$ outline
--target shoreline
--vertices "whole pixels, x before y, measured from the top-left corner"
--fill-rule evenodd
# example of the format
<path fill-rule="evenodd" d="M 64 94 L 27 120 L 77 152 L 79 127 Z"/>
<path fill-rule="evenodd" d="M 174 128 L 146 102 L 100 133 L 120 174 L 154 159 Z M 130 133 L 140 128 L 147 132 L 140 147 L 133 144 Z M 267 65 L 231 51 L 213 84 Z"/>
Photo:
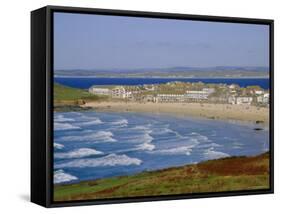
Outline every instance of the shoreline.
<path fill-rule="evenodd" d="M 88 102 L 79 106 L 86 109 L 91 108 L 96 111 L 103 112 L 128 112 L 151 113 L 163 113 L 172 115 L 177 116 L 187 116 L 205 118 L 209 119 L 224 120 L 232 120 L 239 121 L 256 123 L 267 124 L 269 123 L 269 108 L 259 107 L 254 106 L 236 105 L 226 104 L 192 103 L 148 103 L 128 102 L 124 102 L 105 101 L 101 102 Z"/>

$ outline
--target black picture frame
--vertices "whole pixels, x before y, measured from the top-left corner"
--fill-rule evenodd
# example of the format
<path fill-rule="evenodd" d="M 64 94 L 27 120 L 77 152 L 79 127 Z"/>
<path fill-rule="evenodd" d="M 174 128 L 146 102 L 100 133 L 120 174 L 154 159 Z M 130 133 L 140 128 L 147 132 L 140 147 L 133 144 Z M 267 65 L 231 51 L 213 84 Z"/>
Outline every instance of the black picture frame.
<path fill-rule="evenodd" d="M 116 10 L 70 7 L 52 6 L 47 6 L 31 12 L 31 201 L 45 207 L 55 207 L 85 205 L 137 202 L 184 199 L 249 195 L 260 194 L 274 193 L 274 21 L 267 19 L 256 19 L 232 17 L 193 15 L 165 13 Z M 241 23 L 245 23 L 267 25 L 270 27 L 270 52 L 269 56 L 270 68 L 270 121 L 269 125 L 270 131 L 270 143 L 269 147 L 270 155 L 270 188 L 267 190 L 252 190 L 210 193 L 198 193 L 178 195 L 143 197 L 137 197 L 113 199 L 55 202 L 53 200 L 53 119 L 53 25 L 53 12 L 59 12 L 89 14 L 98 14 L 116 16 L 143 17 L 171 19 L 194 20 L 218 22 Z"/>

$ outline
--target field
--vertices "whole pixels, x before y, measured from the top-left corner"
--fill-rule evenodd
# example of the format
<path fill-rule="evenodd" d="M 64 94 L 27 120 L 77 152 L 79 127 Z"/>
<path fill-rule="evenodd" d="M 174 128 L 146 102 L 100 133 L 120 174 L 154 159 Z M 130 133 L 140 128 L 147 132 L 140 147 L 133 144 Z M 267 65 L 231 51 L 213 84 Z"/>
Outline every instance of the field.
<path fill-rule="evenodd" d="M 148 172 L 145 172 L 134 175 L 109 178 L 92 181 L 86 181 L 75 184 L 55 185 L 54 192 L 54 201 L 82 200 L 91 199 L 116 198 L 142 196 L 150 196 L 176 194 L 210 192 L 233 191 L 240 190 L 269 189 L 269 154 L 265 153 L 260 155 L 252 157 L 233 157 L 207 161 L 201 163 L 183 166 Z"/>

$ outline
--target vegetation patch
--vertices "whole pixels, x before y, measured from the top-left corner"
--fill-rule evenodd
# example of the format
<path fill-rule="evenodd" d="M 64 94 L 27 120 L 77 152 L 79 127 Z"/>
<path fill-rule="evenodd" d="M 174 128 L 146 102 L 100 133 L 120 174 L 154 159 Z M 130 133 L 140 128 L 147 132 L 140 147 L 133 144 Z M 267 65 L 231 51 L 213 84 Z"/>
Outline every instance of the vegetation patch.
<path fill-rule="evenodd" d="M 233 157 L 207 161 L 202 163 L 183 166 L 148 172 L 144 172 L 134 175 L 109 178 L 90 181 L 86 181 L 74 184 L 69 184 L 55 185 L 54 190 L 54 200 L 59 201 L 97 199 L 114 198 L 163 195 L 211 192 L 236 191 L 241 190 L 269 189 L 269 153 L 265 153 L 260 155 L 252 157 Z"/>

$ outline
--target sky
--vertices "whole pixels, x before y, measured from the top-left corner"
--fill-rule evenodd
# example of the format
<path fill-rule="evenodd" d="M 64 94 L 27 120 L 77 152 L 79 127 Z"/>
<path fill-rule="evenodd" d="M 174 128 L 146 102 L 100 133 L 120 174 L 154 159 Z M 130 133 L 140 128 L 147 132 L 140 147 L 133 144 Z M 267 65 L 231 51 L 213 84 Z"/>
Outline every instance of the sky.
<path fill-rule="evenodd" d="M 232 66 L 269 66 L 269 25 L 242 24 L 215 22 L 165 19 L 99 15 L 85 14 L 64 13 L 54 12 L 54 70 L 81 69 L 124 69 L 157 68 L 182 67 L 182 66 L 195 67 Z"/>

